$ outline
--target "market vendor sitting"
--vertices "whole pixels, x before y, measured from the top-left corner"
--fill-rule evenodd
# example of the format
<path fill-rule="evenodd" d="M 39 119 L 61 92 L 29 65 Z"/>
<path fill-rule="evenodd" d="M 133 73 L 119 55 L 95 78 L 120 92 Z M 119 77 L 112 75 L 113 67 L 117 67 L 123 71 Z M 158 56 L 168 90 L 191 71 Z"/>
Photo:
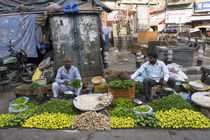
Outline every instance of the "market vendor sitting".
<path fill-rule="evenodd" d="M 155 85 L 160 85 L 167 86 L 167 85 L 172 88 L 175 86 L 175 80 L 170 78 L 169 77 L 169 73 L 168 69 L 165 64 L 165 63 L 157 59 L 158 57 L 158 56 L 157 52 L 153 51 L 153 52 L 148 53 L 148 57 L 149 61 L 146 62 L 133 74 L 131 76 L 132 79 L 136 79 L 137 77 L 141 76 L 141 75 L 145 70 L 147 75 L 146 77 L 143 81 L 144 90 L 144 94 L 145 96 L 146 102 L 149 102 L 150 101 L 151 91 L 151 87 Z"/>
<path fill-rule="evenodd" d="M 64 59 L 64 66 L 60 67 L 58 70 L 57 75 L 55 81 L 52 86 L 53 96 L 55 98 L 57 98 L 61 93 L 65 93 L 67 91 L 73 91 L 73 87 L 69 85 L 69 81 L 70 83 L 73 79 L 77 79 L 81 80 L 81 78 L 80 74 L 78 70 L 75 66 L 72 65 L 72 59 L 68 56 L 67 55 Z M 77 96 L 79 95 L 82 88 L 82 86 L 79 88 L 75 89 L 74 95 L 75 94 Z"/>

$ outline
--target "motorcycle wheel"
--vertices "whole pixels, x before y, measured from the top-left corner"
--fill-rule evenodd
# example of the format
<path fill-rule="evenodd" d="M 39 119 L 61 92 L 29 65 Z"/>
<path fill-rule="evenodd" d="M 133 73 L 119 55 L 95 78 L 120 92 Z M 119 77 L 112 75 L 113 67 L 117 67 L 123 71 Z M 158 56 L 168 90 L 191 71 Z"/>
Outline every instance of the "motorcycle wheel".
<path fill-rule="evenodd" d="M 35 64 L 32 64 L 27 66 L 23 69 L 21 78 L 24 82 L 28 83 L 31 83 L 32 81 L 32 77 L 37 67 Z"/>
<path fill-rule="evenodd" d="M 10 84 L 13 85 L 14 85 L 18 82 L 20 77 L 19 72 L 18 70 L 12 70 L 14 71 L 10 71 L 7 75 L 8 79 L 10 80 Z"/>

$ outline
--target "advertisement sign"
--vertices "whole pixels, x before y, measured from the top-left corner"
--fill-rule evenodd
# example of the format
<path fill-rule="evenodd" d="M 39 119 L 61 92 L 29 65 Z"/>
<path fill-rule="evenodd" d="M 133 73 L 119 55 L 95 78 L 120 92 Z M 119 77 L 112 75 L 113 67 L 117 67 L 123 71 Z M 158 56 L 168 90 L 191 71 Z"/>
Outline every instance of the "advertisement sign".
<path fill-rule="evenodd" d="M 183 10 L 178 10 L 166 11 L 166 23 L 177 23 L 175 24 L 181 23 L 185 23 L 190 22 L 190 18 L 193 13 L 193 10 L 191 9 L 185 9 Z"/>
<path fill-rule="evenodd" d="M 210 2 L 203 2 L 201 3 L 196 3 L 195 8 L 195 12 L 203 12 L 210 11 Z"/>

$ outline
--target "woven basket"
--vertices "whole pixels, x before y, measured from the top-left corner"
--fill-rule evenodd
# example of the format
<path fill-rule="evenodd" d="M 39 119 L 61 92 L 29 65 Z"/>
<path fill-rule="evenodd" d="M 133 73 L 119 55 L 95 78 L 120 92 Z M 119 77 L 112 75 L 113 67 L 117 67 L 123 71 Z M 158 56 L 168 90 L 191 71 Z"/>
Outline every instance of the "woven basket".
<path fill-rule="evenodd" d="M 135 96 L 135 89 L 136 88 L 132 87 L 128 89 L 115 89 L 108 87 L 108 92 L 111 92 L 113 96 L 113 101 L 114 101 L 119 98 L 125 98 L 130 100 L 134 100 L 133 99 Z"/>

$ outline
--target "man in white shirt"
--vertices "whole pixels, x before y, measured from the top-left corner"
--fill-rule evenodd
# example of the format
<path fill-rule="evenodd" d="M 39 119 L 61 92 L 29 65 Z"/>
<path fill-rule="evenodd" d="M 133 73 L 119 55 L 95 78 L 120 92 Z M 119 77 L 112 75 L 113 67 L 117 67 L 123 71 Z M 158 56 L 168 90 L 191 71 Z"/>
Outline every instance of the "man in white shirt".
<path fill-rule="evenodd" d="M 59 94 L 62 93 L 66 92 L 67 91 L 72 91 L 73 89 L 73 87 L 69 85 L 69 81 L 70 83 L 73 79 L 77 79 L 81 80 L 81 76 L 78 70 L 75 66 L 72 65 L 72 59 L 68 56 L 67 55 L 64 59 L 64 66 L 60 67 L 58 70 L 57 75 L 55 81 L 52 86 L 53 96 L 54 98 L 58 98 Z M 76 89 L 75 90 L 74 94 L 77 96 L 79 95 L 82 88 L 82 86 L 81 87 Z M 81 82 L 81 86 L 82 84 Z"/>
<path fill-rule="evenodd" d="M 148 53 L 148 57 L 149 61 L 145 62 L 135 73 L 131 75 L 131 78 L 135 80 L 137 78 L 145 71 L 146 71 L 147 76 L 143 81 L 144 91 L 146 102 L 148 102 L 150 101 L 151 87 L 155 85 L 161 85 L 165 86 L 168 85 L 168 86 L 173 88 L 175 85 L 175 80 L 169 78 L 169 73 L 168 69 L 165 64 L 165 63 L 159 60 L 157 60 L 158 56 L 157 52 L 153 51 L 153 52 Z"/>

